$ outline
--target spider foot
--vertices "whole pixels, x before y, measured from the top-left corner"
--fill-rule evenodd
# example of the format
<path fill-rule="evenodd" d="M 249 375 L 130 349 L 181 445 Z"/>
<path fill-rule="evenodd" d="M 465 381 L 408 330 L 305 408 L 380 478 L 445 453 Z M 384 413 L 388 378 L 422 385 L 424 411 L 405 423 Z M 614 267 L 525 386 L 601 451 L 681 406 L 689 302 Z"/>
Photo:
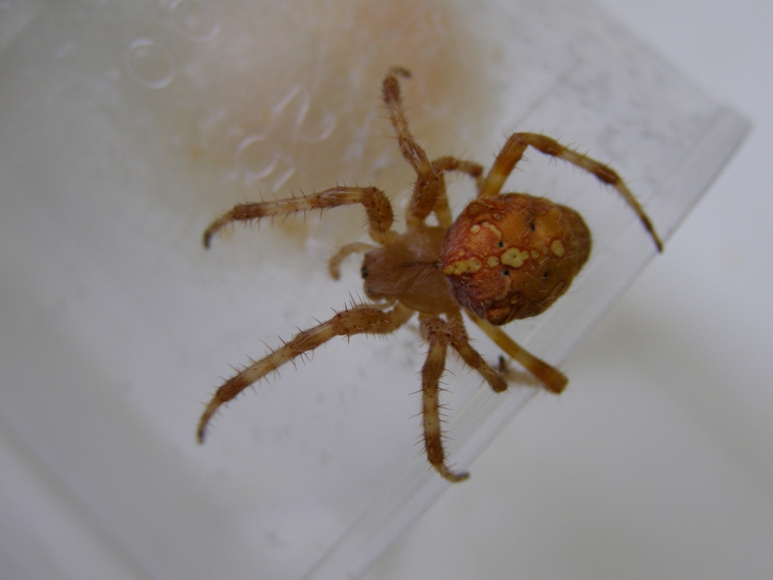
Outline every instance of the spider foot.
<path fill-rule="evenodd" d="M 453 483 L 456 483 L 464 481 L 469 478 L 469 472 L 454 472 L 449 469 L 446 465 L 442 463 L 434 466 L 439 473 L 447 480 Z"/>

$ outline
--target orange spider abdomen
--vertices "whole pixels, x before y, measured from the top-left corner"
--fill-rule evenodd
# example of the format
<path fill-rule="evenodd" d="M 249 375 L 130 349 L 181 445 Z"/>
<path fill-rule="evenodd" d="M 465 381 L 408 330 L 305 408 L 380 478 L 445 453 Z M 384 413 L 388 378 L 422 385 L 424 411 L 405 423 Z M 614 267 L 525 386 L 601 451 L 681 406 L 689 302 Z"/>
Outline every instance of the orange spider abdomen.
<path fill-rule="evenodd" d="M 566 290 L 589 257 L 591 246 L 591 234 L 583 219 L 576 211 L 545 199 L 523 194 L 504 194 L 472 201 L 465 209 L 445 235 L 439 268 L 448 277 L 455 299 L 462 305 L 496 326 L 515 320 L 538 315 L 551 306 Z"/>

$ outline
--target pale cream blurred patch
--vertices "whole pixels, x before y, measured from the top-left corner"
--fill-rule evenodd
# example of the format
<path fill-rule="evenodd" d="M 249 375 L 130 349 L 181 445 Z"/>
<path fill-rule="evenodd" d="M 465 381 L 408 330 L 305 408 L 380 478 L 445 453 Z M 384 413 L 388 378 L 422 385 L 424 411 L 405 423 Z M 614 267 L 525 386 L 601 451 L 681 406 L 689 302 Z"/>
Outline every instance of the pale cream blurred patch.
<path fill-rule="evenodd" d="M 227 2 L 208 5 L 184 0 L 171 6 L 169 21 L 176 32 L 165 35 L 163 45 L 141 37 L 127 49 L 126 64 L 135 99 L 155 121 L 148 124 L 148 139 L 168 143 L 173 165 L 190 177 L 198 174 L 197 187 L 169 189 L 166 200 L 185 213 L 193 209 L 204 222 L 236 203 L 317 191 L 339 184 L 376 185 L 392 197 L 406 193 L 413 180 L 412 170 L 400 157 L 381 99 L 380 84 L 390 66 L 399 65 L 410 69 L 414 78 L 403 83 L 403 94 L 411 128 L 431 157 L 468 154 L 485 131 L 480 128 L 495 108 L 481 64 L 487 44 L 466 26 L 461 5 L 437 0 L 378 2 L 347 0 L 331 2 Z M 333 244 L 349 241 L 364 233 L 355 207 L 326 214 L 324 228 Z M 305 235 L 311 222 L 298 219 L 284 221 L 286 228 Z"/>

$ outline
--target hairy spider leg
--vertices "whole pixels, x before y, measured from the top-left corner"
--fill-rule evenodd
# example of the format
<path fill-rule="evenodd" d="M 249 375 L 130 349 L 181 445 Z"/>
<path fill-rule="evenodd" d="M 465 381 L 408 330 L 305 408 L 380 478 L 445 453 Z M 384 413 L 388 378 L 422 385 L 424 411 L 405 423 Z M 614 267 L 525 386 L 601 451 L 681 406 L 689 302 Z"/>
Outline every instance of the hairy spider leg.
<path fill-rule="evenodd" d="M 203 245 L 208 248 L 214 235 L 226 225 L 238 221 L 247 222 L 271 216 L 284 215 L 300 212 L 306 212 L 317 209 L 322 210 L 347 205 L 362 204 L 366 210 L 369 224 L 369 234 L 374 241 L 381 244 L 388 244 L 398 235 L 390 229 L 393 222 L 393 212 L 389 200 L 382 191 L 374 187 L 342 187 L 333 188 L 307 196 L 297 196 L 279 200 L 240 204 L 212 222 L 203 235 Z"/>
<path fill-rule="evenodd" d="M 439 383 L 445 368 L 447 348 L 451 341 L 451 334 L 445 321 L 436 316 L 420 315 L 421 327 L 422 334 L 429 345 L 427 357 L 421 372 L 422 380 L 422 413 L 425 449 L 429 463 L 446 479 L 452 482 L 459 482 L 468 478 L 469 474 L 465 472 L 459 473 L 451 471 L 445 463 L 445 453 L 442 440 L 439 395 L 440 388 Z"/>
<path fill-rule="evenodd" d="M 480 192 L 484 182 L 483 170 L 483 166 L 475 162 L 463 160 L 448 156 L 444 156 L 437 159 L 432 162 L 434 168 L 436 172 L 443 172 L 454 171 L 466 174 L 475 180 L 476 184 L 476 191 Z"/>
<path fill-rule="evenodd" d="M 544 154 L 562 159 L 576 166 L 597 177 L 602 183 L 612 185 L 638 216 L 644 227 L 652 238 L 659 252 L 663 251 L 663 245 L 650 220 L 621 177 L 611 168 L 587 156 L 574 151 L 551 138 L 540 134 L 530 133 L 515 133 L 509 137 L 496 159 L 484 182 L 479 194 L 480 198 L 491 197 L 499 194 L 506 180 L 523 155 L 527 147 L 531 146 Z"/>
<path fill-rule="evenodd" d="M 504 392 L 507 388 L 507 380 L 502 370 L 497 370 L 492 367 L 483 359 L 482 355 L 470 345 L 469 339 L 460 311 L 447 313 L 448 323 L 447 323 L 450 336 L 451 345 L 457 352 L 465 363 L 470 367 L 479 373 L 495 392 Z"/>
<path fill-rule="evenodd" d="M 441 426 L 439 394 L 440 390 L 439 383 L 445 368 L 447 349 L 449 345 L 459 354 L 464 362 L 482 376 L 495 392 L 501 392 L 507 390 L 506 367 L 502 364 L 502 370 L 497 370 L 490 366 L 470 344 L 461 313 L 459 311 L 446 314 L 447 321 L 437 316 L 420 314 L 421 330 L 422 335 L 429 344 L 429 349 L 425 363 L 422 369 L 422 411 L 425 448 L 429 462 L 443 477 L 452 482 L 462 481 L 468 477 L 467 473 L 452 472 L 445 463 L 445 455 Z"/>
<path fill-rule="evenodd" d="M 358 305 L 337 313 L 329 320 L 309 329 L 300 332 L 282 346 L 262 359 L 253 363 L 228 380 L 217 390 L 200 418 L 197 433 L 199 443 L 203 443 L 207 426 L 211 418 L 221 405 L 231 400 L 248 387 L 295 358 L 313 350 L 337 336 L 351 336 L 359 334 L 390 334 L 401 326 L 413 315 L 414 311 L 398 303 L 392 310 L 385 310 L 385 306 L 371 305 Z"/>
<path fill-rule="evenodd" d="M 453 219 L 445 192 L 441 185 L 438 173 L 434 169 L 424 150 L 415 140 L 410 132 L 401 99 L 399 82 L 397 77 L 410 78 L 410 71 L 400 67 L 393 67 L 382 83 L 383 99 L 396 134 L 400 150 L 403 156 L 411 165 L 417 174 L 417 178 L 406 218 L 408 229 L 418 228 L 430 213 L 434 210 L 441 227 L 448 227 Z"/>
<path fill-rule="evenodd" d="M 526 351 L 512 339 L 500 328 L 479 317 L 470 311 L 465 310 L 470 319 L 496 344 L 509 356 L 520 364 L 541 381 L 546 390 L 558 394 L 564 390 L 568 382 L 567 377 L 557 369 Z"/>
<path fill-rule="evenodd" d="M 474 162 L 459 160 L 452 157 L 442 157 L 435 161 L 430 162 L 424 149 L 418 144 L 408 128 L 408 124 L 401 98 L 398 77 L 410 78 L 410 72 L 400 67 L 393 67 L 383 82 L 383 98 L 398 140 L 399 147 L 403 156 L 411 165 L 418 174 L 409 206 L 406 213 L 406 221 L 408 229 L 415 229 L 421 226 L 430 213 L 435 212 L 439 227 L 448 228 L 454 222 L 448 201 L 443 174 L 446 171 L 458 171 L 472 176 L 480 188 L 483 167 Z"/>

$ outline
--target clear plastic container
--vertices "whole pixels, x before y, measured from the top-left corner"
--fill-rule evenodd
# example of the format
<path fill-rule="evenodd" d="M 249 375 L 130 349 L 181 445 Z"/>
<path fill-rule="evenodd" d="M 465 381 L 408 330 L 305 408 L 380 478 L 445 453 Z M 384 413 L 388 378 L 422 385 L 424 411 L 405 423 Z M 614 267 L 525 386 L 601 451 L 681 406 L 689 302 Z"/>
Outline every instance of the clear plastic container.
<path fill-rule="evenodd" d="M 205 252 L 199 238 L 208 221 L 238 201 L 319 190 L 341 182 L 381 186 L 403 210 L 412 173 L 400 157 L 378 97 L 386 68 L 399 63 L 414 73 L 402 86 L 411 128 L 432 157 L 455 154 L 489 165 L 509 132 L 541 131 L 612 165 L 625 178 L 666 241 L 742 140 L 749 125 L 731 110 L 718 104 L 589 2 L 536 1 L 336 3 L 182 2 L 10 2 L 0 23 L 0 341 L 4 380 L 0 394 L 1 512 L 0 561 L 15 577 L 208 578 L 358 578 L 449 485 L 426 464 L 420 446 L 418 375 L 425 351 L 414 322 L 386 340 L 362 337 L 335 341 L 240 398 L 216 417 L 206 445 L 195 442 L 196 420 L 220 377 L 302 329 L 358 298 L 361 286 L 356 258 L 345 261 L 342 281 L 330 280 L 325 262 L 340 244 L 365 238 L 363 211 L 357 207 L 234 231 Z M 507 331 L 533 353 L 558 366 L 656 252 L 635 217 L 615 194 L 581 171 L 531 152 L 505 186 L 572 205 L 584 215 L 594 235 L 594 253 L 568 294 L 542 316 L 507 326 Z M 445 376 L 450 463 L 475 475 L 474 458 L 537 390 L 528 379 L 497 396 L 453 359 Z M 472 197 L 472 185 L 461 177 L 450 184 L 455 212 Z M 470 330 L 484 356 L 494 361 L 499 352 L 483 336 Z"/>

